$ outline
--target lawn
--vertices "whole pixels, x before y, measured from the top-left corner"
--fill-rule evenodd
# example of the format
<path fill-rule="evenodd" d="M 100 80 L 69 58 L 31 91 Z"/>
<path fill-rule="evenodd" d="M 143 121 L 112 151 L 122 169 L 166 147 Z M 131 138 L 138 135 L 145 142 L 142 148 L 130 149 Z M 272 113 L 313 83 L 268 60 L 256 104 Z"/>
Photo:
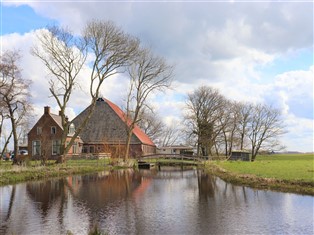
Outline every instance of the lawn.
<path fill-rule="evenodd" d="M 258 177 L 267 178 L 272 178 L 282 180 L 296 181 L 309 182 L 314 182 L 314 158 L 313 154 L 276 154 L 274 155 L 262 155 L 257 157 L 256 161 L 252 162 L 232 161 L 225 161 L 217 162 L 217 166 L 218 165 L 228 171 L 237 173 L 242 174 L 247 174 L 254 175 Z"/>

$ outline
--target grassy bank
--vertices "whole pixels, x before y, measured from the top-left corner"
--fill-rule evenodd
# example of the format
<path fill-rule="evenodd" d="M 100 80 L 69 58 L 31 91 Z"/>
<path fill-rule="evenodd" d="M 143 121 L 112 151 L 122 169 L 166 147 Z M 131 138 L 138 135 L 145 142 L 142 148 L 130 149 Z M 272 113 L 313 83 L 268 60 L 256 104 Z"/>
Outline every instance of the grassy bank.
<path fill-rule="evenodd" d="M 207 165 L 207 169 L 214 174 L 229 182 L 257 188 L 268 189 L 314 195 L 314 158 L 313 154 L 279 154 L 273 155 L 258 156 L 255 162 L 229 161 L 215 161 L 211 162 Z"/>
<path fill-rule="evenodd" d="M 111 167 L 108 159 L 90 160 L 83 159 L 85 160 L 70 160 L 63 164 L 54 164 L 54 161 L 48 162 L 46 166 L 40 166 L 40 162 L 32 161 L 28 162 L 26 166 L 22 166 L 12 165 L 12 162 L 8 161 L 2 161 L 0 164 L 0 186 L 18 183 L 19 182 L 34 180 L 44 179 L 54 177 L 59 177 L 76 174 L 83 174 L 95 172 L 102 171 Z"/>

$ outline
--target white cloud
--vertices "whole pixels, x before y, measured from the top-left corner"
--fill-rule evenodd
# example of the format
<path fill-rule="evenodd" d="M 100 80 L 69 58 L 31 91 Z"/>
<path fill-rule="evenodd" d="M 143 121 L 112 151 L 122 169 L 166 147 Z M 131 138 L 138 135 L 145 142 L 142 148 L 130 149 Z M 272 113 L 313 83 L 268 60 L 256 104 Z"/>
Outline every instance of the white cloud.
<path fill-rule="evenodd" d="M 313 120 L 302 118 L 297 117 L 292 114 L 290 114 L 285 116 L 285 120 L 284 123 L 286 126 L 288 133 L 284 135 L 281 139 L 282 143 L 283 143 L 289 148 L 287 149 L 291 151 L 310 152 L 314 152 L 314 142 L 313 144 L 314 136 L 313 131 L 314 129 L 313 124 Z"/>
<path fill-rule="evenodd" d="M 294 114 L 296 118 L 304 118 L 313 119 L 314 116 L 313 111 L 313 102 L 314 98 L 313 91 L 313 66 L 306 70 L 290 71 L 277 75 L 275 79 L 273 89 L 266 95 L 275 94 L 280 94 L 282 100 L 273 100 L 273 102 L 282 102 L 284 106 L 289 107 L 289 113 Z"/>
<path fill-rule="evenodd" d="M 34 58 L 30 53 L 30 49 L 32 45 L 36 42 L 35 32 L 34 31 L 21 35 L 16 33 L 7 35 L 1 36 L 1 41 L 2 51 L 9 50 L 18 50 L 22 57 L 20 61 L 20 67 L 22 70 L 22 75 L 23 77 L 32 81 L 31 90 L 37 92 L 31 92 L 32 99 L 41 104 L 45 104 L 45 103 L 49 102 L 49 98 L 47 78 L 46 74 L 45 69 L 42 65 L 41 62 Z"/>

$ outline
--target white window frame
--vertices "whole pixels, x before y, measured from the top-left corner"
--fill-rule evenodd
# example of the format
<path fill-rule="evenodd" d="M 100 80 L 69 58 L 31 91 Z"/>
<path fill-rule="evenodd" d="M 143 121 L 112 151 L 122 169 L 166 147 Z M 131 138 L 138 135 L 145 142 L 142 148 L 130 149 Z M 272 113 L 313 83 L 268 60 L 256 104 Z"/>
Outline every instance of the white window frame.
<path fill-rule="evenodd" d="M 52 140 L 52 155 L 60 155 L 61 144 L 61 140 Z"/>
<path fill-rule="evenodd" d="M 32 141 L 32 154 L 33 156 L 37 155 L 41 155 L 41 141 L 39 140 L 36 140 Z"/>
<path fill-rule="evenodd" d="M 78 143 L 76 142 L 74 142 L 72 146 L 72 153 L 74 154 L 78 153 Z"/>

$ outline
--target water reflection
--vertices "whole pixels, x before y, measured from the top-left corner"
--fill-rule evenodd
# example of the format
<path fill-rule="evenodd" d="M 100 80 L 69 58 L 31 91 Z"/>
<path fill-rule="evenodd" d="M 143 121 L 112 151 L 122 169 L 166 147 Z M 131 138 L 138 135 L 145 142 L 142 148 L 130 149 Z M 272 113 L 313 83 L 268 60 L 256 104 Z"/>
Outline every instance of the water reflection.
<path fill-rule="evenodd" d="M 253 190 L 249 188 L 231 185 L 215 177 L 206 174 L 199 170 L 184 170 L 164 169 L 160 171 L 145 170 L 141 171 L 126 170 L 106 172 L 84 176 L 74 176 L 53 180 L 35 182 L 3 187 L 0 188 L 1 197 L 0 210 L 0 234 L 66 234 L 67 230 L 75 234 L 86 234 L 96 223 L 103 230 L 110 234 L 228 234 L 232 233 L 241 234 L 264 233 L 307 234 L 313 232 L 313 197 L 265 191 Z"/>

